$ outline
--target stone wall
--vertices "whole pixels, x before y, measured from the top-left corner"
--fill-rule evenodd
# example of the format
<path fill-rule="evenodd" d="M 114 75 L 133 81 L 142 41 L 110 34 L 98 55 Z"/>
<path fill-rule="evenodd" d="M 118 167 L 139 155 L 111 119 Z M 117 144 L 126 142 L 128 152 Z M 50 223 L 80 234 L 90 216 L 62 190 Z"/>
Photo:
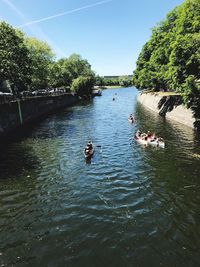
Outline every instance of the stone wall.
<path fill-rule="evenodd" d="M 172 111 L 166 113 L 166 118 L 167 118 L 171 119 L 188 126 L 190 127 L 194 127 L 194 125 L 193 125 L 195 120 L 193 117 L 192 111 L 189 109 L 188 109 L 182 105 L 178 105 L 177 107 L 174 107 Z M 138 95 L 138 100 L 139 102 L 155 112 L 159 113 L 158 104 L 160 100 L 162 97 L 158 95 L 149 93 L 147 94 L 143 93 Z"/>
<path fill-rule="evenodd" d="M 34 120 L 39 119 L 44 116 L 48 114 L 61 108 L 67 107 L 77 102 L 77 96 L 70 94 L 66 94 L 62 95 L 56 96 L 41 97 L 37 97 L 24 100 L 15 101 L 3 104 L 0 105 L 0 138 L 7 135 L 7 134 L 12 133 L 15 129 L 20 128 L 30 122 Z"/>

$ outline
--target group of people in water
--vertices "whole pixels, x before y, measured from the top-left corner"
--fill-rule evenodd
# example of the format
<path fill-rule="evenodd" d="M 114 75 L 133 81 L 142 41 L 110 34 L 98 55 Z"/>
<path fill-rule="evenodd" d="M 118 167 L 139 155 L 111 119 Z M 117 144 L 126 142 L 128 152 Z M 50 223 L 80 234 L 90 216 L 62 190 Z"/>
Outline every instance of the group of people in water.
<path fill-rule="evenodd" d="M 164 142 L 163 138 L 156 136 L 156 134 L 151 132 L 151 131 L 148 130 L 147 133 L 143 133 L 139 130 L 138 129 L 135 135 L 135 139 L 139 139 L 152 142 L 153 141 Z"/>
<path fill-rule="evenodd" d="M 138 129 L 133 139 L 139 140 L 137 139 L 151 142 L 155 141 L 154 142 L 158 141 L 156 142 L 164 142 L 163 138 L 156 136 L 156 134 L 151 132 L 151 131 L 148 130 L 147 133 L 143 133 L 139 130 Z M 133 122 L 137 121 L 136 120 L 132 113 L 131 113 L 128 118 L 129 121 L 133 123 Z"/>
<path fill-rule="evenodd" d="M 158 142 L 164 143 L 164 142 L 163 138 L 156 136 L 156 134 L 148 130 L 147 133 L 145 133 L 139 130 L 137 130 L 134 137 L 130 139 L 132 139 L 141 140 L 151 142 L 155 142 L 160 143 Z M 88 141 L 88 142 L 84 150 L 85 158 L 87 159 L 92 157 L 94 151 L 94 147 L 92 143 L 92 141 Z M 130 114 L 129 118 L 127 118 L 133 122 L 135 122 L 136 121 L 134 116 L 132 115 L 134 114 Z"/>

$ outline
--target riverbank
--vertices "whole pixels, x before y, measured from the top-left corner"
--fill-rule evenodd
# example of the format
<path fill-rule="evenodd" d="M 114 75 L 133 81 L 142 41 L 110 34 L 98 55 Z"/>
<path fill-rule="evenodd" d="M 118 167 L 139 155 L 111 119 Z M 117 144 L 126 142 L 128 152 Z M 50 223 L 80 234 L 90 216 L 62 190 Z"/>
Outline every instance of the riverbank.
<path fill-rule="evenodd" d="M 182 105 L 174 106 L 173 108 L 170 112 L 168 111 L 165 116 L 167 119 L 171 119 L 178 122 L 188 126 L 194 128 L 194 124 L 195 120 L 193 116 L 193 114 L 191 110 L 186 108 L 185 106 L 181 104 Z M 159 110 L 158 105 L 163 96 L 155 93 L 145 93 L 143 94 L 139 94 L 138 97 L 138 101 L 143 105 L 157 113 L 161 112 L 160 111 L 160 108 Z"/>
<path fill-rule="evenodd" d="M 19 130 L 28 124 L 36 120 L 38 120 L 47 115 L 59 109 L 67 107 L 75 104 L 78 100 L 77 96 L 72 94 L 61 94 L 63 95 L 32 98 L 13 101 L 6 103 L 0 105 L 0 138 L 4 138 L 11 134 L 16 130 Z"/>

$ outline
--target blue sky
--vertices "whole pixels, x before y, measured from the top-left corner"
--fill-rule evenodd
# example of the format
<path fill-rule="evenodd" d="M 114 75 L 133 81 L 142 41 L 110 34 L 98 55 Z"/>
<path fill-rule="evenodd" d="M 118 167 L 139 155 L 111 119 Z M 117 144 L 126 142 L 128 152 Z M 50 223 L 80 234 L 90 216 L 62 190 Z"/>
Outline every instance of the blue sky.
<path fill-rule="evenodd" d="M 73 53 L 80 54 L 83 58 L 88 60 L 95 72 L 100 75 L 121 75 L 132 74 L 135 67 L 135 63 L 142 47 L 149 38 L 151 34 L 151 30 L 157 23 L 165 18 L 167 13 L 176 6 L 181 4 L 184 0 L 87 0 L 0 0 L 0 20 L 4 20 L 8 23 L 15 27 L 20 26 L 20 29 L 29 36 L 33 36 L 43 41 L 47 41 L 55 53 L 57 58 L 66 57 Z M 29 25 L 23 25 L 29 22 Z"/>

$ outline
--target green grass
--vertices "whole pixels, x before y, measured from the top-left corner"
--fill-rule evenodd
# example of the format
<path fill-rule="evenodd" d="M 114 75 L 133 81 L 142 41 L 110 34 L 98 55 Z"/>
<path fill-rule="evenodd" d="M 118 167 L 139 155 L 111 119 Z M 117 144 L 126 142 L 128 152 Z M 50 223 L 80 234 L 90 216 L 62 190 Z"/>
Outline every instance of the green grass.
<path fill-rule="evenodd" d="M 170 96 L 181 95 L 181 93 L 173 92 L 156 92 L 154 93 L 160 96 Z"/>
<path fill-rule="evenodd" d="M 164 92 L 160 91 L 156 92 L 153 90 L 146 90 L 141 92 L 144 94 L 149 94 L 149 93 L 159 96 L 174 96 L 181 95 L 181 93 L 174 92 L 170 91 L 172 92 Z"/>
<path fill-rule="evenodd" d="M 121 88 L 123 87 L 118 85 L 115 85 L 111 86 L 104 86 L 105 89 L 110 89 L 117 88 Z"/>

